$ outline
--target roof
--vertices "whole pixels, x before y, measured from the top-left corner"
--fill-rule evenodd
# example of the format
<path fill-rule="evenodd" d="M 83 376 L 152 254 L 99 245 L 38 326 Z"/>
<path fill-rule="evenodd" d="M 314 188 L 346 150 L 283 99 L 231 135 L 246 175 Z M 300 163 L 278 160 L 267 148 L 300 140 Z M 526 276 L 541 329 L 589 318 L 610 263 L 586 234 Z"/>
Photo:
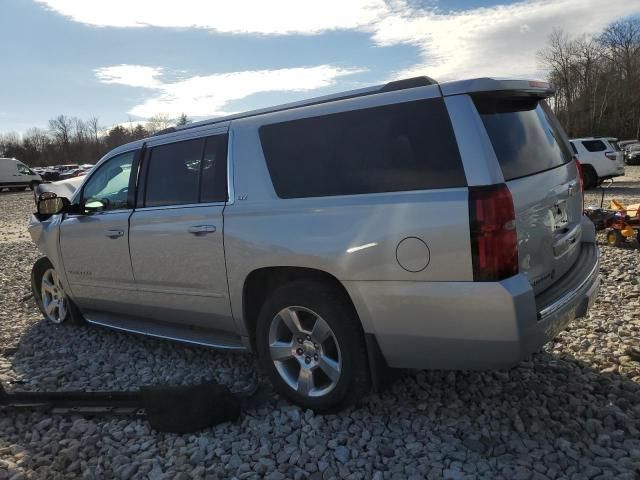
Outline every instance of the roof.
<path fill-rule="evenodd" d="M 208 119 L 162 130 L 149 138 L 155 138 L 164 135 L 235 120 L 250 117 L 341 100 L 394 91 L 433 85 L 438 85 L 443 96 L 494 91 L 519 91 L 542 97 L 547 97 L 553 95 L 554 91 L 547 82 L 536 80 L 491 78 L 487 77 L 439 83 L 426 75 L 389 82 L 385 84 L 337 93 L 245 112 Z M 149 139 L 142 139 L 117 148 L 112 152 L 124 152 L 141 145 Z"/>

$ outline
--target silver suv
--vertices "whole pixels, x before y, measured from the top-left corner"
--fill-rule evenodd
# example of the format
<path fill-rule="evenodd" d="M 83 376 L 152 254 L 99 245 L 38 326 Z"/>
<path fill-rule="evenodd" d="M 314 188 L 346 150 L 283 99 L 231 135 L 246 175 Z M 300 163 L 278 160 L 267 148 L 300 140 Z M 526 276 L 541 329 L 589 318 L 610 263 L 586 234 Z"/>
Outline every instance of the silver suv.
<path fill-rule="evenodd" d="M 439 83 L 423 77 L 197 123 L 117 148 L 103 158 L 69 199 L 44 193 L 30 225 L 31 237 L 46 256 L 35 263 L 32 275 L 33 290 L 44 315 L 52 322 L 78 321 L 168 339 L 231 350 L 253 350 L 279 392 L 298 404 L 320 411 L 337 410 L 378 385 L 385 368 L 478 369 L 509 367 L 538 349 L 574 319 L 585 315 L 599 288 L 599 257 L 593 225 L 583 216 L 580 167 L 573 157 L 567 138 L 544 100 L 552 93 L 544 82 L 484 79 Z"/>

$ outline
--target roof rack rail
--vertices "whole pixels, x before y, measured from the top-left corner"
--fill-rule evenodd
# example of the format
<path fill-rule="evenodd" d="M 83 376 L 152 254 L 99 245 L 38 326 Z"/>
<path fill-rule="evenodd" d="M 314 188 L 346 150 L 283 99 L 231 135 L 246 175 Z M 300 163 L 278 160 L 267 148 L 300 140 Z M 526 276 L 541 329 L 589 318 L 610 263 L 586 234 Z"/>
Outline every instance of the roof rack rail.
<path fill-rule="evenodd" d="M 186 125 L 167 128 L 156 133 L 153 136 L 205 126 L 264 114 L 280 112 L 297 108 L 322 104 L 342 100 L 382 93 L 438 84 L 439 83 L 432 78 L 425 76 L 416 77 L 389 82 L 383 85 L 348 91 L 336 94 L 313 98 L 297 102 L 261 109 L 190 123 Z"/>
<path fill-rule="evenodd" d="M 386 92 L 406 89 L 419 87 L 424 86 L 434 85 L 438 83 L 433 79 L 427 76 L 419 76 L 390 82 L 384 85 L 380 90 L 380 92 Z"/>

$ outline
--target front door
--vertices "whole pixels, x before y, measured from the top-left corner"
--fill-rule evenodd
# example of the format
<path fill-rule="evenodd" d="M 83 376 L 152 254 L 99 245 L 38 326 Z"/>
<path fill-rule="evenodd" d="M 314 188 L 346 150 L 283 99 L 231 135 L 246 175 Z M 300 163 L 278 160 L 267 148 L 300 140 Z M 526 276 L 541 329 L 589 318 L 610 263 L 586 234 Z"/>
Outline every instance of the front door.
<path fill-rule="evenodd" d="M 126 306 L 135 296 L 135 286 L 129 253 L 128 224 L 132 211 L 132 206 L 129 196 L 130 181 L 136 152 L 132 151 L 114 157 L 101 164 L 84 185 L 80 200 L 82 212 L 77 214 L 67 214 L 63 220 L 60 229 L 60 241 L 63 263 L 75 302 L 84 310 L 126 312 Z"/>
<path fill-rule="evenodd" d="M 134 275 L 139 296 L 139 307 L 143 316 L 176 324 L 203 327 L 218 331 L 235 332 L 235 327 L 231 314 L 226 275 L 223 240 L 223 210 L 227 199 L 226 168 L 227 134 L 221 130 L 221 134 L 174 143 L 157 145 L 150 143 L 143 163 L 139 192 L 138 205 L 130 219 L 130 248 Z"/>

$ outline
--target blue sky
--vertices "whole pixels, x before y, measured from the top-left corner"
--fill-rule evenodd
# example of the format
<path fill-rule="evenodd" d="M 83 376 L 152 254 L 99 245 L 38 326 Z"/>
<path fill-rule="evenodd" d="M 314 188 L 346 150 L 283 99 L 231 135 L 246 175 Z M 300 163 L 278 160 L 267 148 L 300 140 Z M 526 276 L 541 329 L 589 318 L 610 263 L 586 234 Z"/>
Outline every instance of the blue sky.
<path fill-rule="evenodd" d="M 608 23 L 623 16 L 640 13 L 640 0 L 528 0 L 517 2 L 490 0 L 328 0 L 319 1 L 289 0 L 215 2 L 204 0 L 159 1 L 147 0 L 1 0 L 0 37 L 2 66 L 0 76 L 0 132 L 23 131 L 32 126 L 46 127 L 47 120 L 59 114 L 82 117 L 97 116 L 105 128 L 131 119 L 142 120 L 157 112 L 176 116 L 183 111 L 193 118 L 220 115 L 422 74 L 442 80 L 486 75 L 544 77 L 534 55 L 554 26 L 573 34 L 599 31 Z"/>

